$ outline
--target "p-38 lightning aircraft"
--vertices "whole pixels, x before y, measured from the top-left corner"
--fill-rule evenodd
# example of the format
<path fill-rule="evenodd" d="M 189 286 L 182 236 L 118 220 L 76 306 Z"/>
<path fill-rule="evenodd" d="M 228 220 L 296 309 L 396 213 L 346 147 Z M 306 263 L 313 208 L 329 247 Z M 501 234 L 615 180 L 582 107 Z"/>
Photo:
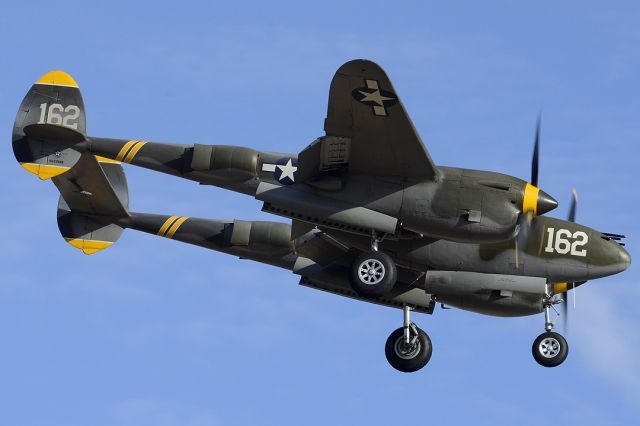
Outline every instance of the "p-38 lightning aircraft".
<path fill-rule="evenodd" d="M 188 145 L 87 136 L 84 104 L 76 81 L 62 71 L 51 71 L 36 81 L 20 105 L 13 129 L 13 148 L 17 161 L 28 171 L 44 179 L 51 179 L 61 193 L 57 213 L 59 229 L 66 242 L 90 255 L 114 244 L 126 227 L 283 268 L 300 276 L 300 284 L 346 297 L 403 309 L 403 325 L 388 336 L 385 351 L 389 363 L 400 372 L 420 370 L 431 358 L 432 346 L 429 336 L 409 319 L 411 311 L 432 314 L 437 303 L 489 315 L 509 317 L 545 313 L 545 332 L 534 341 L 532 351 L 536 362 L 547 367 L 558 366 L 568 357 L 567 340 L 552 330 L 558 316 L 555 304 L 566 306 L 566 292 L 588 281 L 622 272 L 630 265 L 630 257 L 623 247 L 623 235 L 600 232 L 575 223 L 575 196 L 567 220 L 541 216 L 557 206 L 557 201 L 538 187 L 539 122 L 535 140 L 531 182 L 499 173 L 435 166 L 384 70 L 368 60 L 353 60 L 342 65 L 332 79 L 324 134 L 296 155 L 267 152 L 237 146 L 192 144 Z M 131 212 L 123 162 L 248 195 L 264 203 L 261 210 L 289 219 L 291 223 L 233 220 L 229 221 Z"/>

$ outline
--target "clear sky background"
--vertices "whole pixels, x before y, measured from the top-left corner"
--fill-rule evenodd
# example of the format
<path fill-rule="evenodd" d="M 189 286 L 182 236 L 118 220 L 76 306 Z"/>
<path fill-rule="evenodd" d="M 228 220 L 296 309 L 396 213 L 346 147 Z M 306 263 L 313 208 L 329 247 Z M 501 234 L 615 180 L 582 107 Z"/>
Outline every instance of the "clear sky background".
<path fill-rule="evenodd" d="M 531 342 L 543 329 L 543 315 L 512 319 L 491 318 L 454 309 L 412 318 L 433 338 L 434 350 L 430 364 L 417 374 L 400 374 L 387 364 L 382 347 L 389 333 L 402 324 L 400 311 L 353 301 L 298 286 L 292 273 L 129 230 L 115 246 L 89 257 L 65 244 L 55 225 L 58 193 L 50 182 L 41 182 L 17 166 L 10 145 L 11 126 L 21 99 L 35 80 L 51 69 L 64 69 L 78 81 L 85 99 L 89 135 L 187 143 L 236 144 L 263 150 L 298 152 L 322 133 L 330 80 L 340 64 L 354 58 L 369 58 L 384 66 L 437 164 L 499 171 L 528 179 L 536 115 L 543 110 L 540 186 L 561 202 L 551 216 L 565 217 L 574 185 L 580 193 L 578 221 L 601 231 L 627 234 L 630 254 L 639 263 L 638 184 L 640 89 L 640 9 L 637 1 L 465 1 L 165 2 L 68 2 L 11 1 L 3 4 L 0 16 L 0 124 L 6 138 L 0 156 L 2 234 L 0 244 L 0 425 L 130 425 L 141 426 L 391 424 L 395 423 L 500 425 L 579 424 L 636 424 L 640 411 L 640 285 L 637 265 L 621 275 L 588 283 L 579 289 L 568 336 L 571 351 L 565 364 L 553 370 L 538 366 L 531 357 Z M 133 211 L 228 219 L 280 220 L 259 211 L 261 204 L 249 197 L 127 166 Z"/>

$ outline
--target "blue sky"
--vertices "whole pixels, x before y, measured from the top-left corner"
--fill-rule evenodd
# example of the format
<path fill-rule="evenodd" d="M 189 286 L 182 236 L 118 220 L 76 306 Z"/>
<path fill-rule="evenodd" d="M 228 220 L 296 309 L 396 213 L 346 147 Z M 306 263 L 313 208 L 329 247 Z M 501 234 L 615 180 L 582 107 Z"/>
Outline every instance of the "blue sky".
<path fill-rule="evenodd" d="M 562 203 L 552 216 L 565 216 L 572 186 L 581 194 L 577 220 L 596 229 L 629 235 L 629 251 L 637 262 L 638 208 L 637 172 L 640 104 L 639 3 L 578 1 L 410 2 L 323 2 L 63 2 L 9 2 L 0 16 L 0 50 L 4 59 L 0 87 L 0 123 L 6 132 L 0 170 L 5 206 L 2 210 L 0 309 L 0 425 L 175 425 L 388 424 L 408 417 L 421 423 L 536 424 L 552 419 L 563 424 L 632 424 L 640 414 L 639 274 L 635 265 L 622 275 L 591 282 L 579 289 L 568 336 L 571 348 L 567 362 L 558 369 L 539 368 L 530 355 L 531 342 L 542 331 L 543 315 L 503 320 L 455 310 L 437 310 L 433 316 L 415 315 L 414 320 L 430 334 L 435 348 L 430 364 L 418 374 L 404 375 L 388 367 L 382 350 L 387 335 L 401 323 L 400 311 L 360 303 L 297 286 L 296 276 L 284 271 L 128 230 L 114 247 L 88 257 L 64 243 L 54 222 L 58 193 L 50 182 L 40 182 L 16 165 L 8 138 L 18 105 L 32 83 L 50 69 L 62 69 L 74 76 L 83 91 L 90 135 L 188 143 L 232 144 L 296 153 L 321 134 L 330 80 L 341 63 L 354 58 L 370 58 L 385 67 L 436 163 L 497 171 L 528 178 L 536 114 L 543 110 L 540 186 Z M 127 166 L 133 211 L 205 217 L 278 220 L 260 212 L 260 204 L 251 198 Z"/>

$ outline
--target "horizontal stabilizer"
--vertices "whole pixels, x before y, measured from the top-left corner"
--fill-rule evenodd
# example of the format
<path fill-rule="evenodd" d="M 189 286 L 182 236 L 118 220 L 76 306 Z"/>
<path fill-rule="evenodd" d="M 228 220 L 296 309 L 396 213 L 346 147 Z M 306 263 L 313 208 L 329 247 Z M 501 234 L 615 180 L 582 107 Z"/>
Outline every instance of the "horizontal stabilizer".
<path fill-rule="evenodd" d="M 102 162 L 92 155 L 85 153 L 74 167 L 64 175 L 54 178 L 54 183 L 71 210 L 75 212 L 95 216 L 105 216 L 118 218 L 127 216 L 129 200 L 127 183 L 122 166 L 112 162 Z"/>
<path fill-rule="evenodd" d="M 81 250 L 86 254 L 92 254 L 110 246 L 117 241 L 123 231 L 122 227 L 116 224 L 119 219 L 128 216 L 129 198 L 126 177 L 121 165 L 110 161 L 100 161 L 91 154 L 85 153 L 74 167 L 67 174 L 53 178 L 54 183 L 61 193 L 58 206 L 58 226 L 62 235 L 69 244 Z"/>
<path fill-rule="evenodd" d="M 69 128 L 51 124 L 30 124 L 23 129 L 26 136 L 30 137 L 43 139 L 49 141 L 67 143 L 69 147 L 81 142 L 86 141 L 86 136 L 76 130 Z"/>

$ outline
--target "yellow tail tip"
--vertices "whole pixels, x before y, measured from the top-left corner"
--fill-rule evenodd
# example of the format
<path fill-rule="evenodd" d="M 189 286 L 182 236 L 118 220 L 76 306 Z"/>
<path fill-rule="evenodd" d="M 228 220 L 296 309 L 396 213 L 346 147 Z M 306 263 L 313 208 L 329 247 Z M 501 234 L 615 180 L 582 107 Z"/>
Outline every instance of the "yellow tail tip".
<path fill-rule="evenodd" d="M 61 86 L 67 86 L 71 87 L 80 88 L 76 82 L 70 75 L 63 71 L 58 70 L 54 70 L 47 73 L 37 80 L 36 84 L 54 85 Z"/>
<path fill-rule="evenodd" d="M 90 255 L 102 250 L 112 245 L 112 242 L 100 241 L 92 240 L 80 239 L 64 238 L 70 245 L 83 251 L 84 254 Z"/>
<path fill-rule="evenodd" d="M 66 172 L 70 169 L 69 167 L 59 166 L 45 165 L 33 163 L 19 163 L 23 168 L 29 172 L 38 176 L 42 180 L 46 180 Z"/>

